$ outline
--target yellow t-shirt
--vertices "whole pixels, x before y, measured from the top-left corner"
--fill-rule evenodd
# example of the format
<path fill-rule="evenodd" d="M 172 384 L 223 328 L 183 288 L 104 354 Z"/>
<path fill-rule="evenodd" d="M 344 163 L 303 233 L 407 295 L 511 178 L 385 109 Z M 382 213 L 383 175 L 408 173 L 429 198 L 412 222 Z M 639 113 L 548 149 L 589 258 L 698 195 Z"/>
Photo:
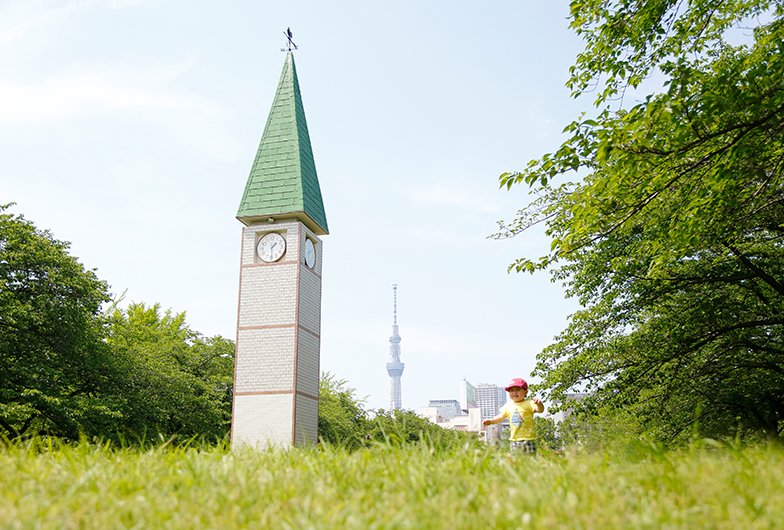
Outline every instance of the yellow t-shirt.
<path fill-rule="evenodd" d="M 509 401 L 502 407 L 500 413 L 510 420 L 510 441 L 516 441 L 535 440 L 537 437 L 535 432 L 535 428 L 533 416 L 534 412 L 534 405 L 532 400 L 525 400 L 518 403 Z"/>

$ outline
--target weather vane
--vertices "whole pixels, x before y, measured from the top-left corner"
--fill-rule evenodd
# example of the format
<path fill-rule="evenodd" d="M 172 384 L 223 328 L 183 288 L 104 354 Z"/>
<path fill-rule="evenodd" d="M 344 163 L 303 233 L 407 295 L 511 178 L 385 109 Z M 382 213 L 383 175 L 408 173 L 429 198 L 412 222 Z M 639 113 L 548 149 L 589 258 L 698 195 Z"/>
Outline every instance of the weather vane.
<path fill-rule="evenodd" d="M 292 41 L 293 35 L 289 26 L 284 33 L 287 39 L 287 48 L 281 48 L 281 52 L 287 51 L 290 52 L 298 49 L 297 45 Z"/>

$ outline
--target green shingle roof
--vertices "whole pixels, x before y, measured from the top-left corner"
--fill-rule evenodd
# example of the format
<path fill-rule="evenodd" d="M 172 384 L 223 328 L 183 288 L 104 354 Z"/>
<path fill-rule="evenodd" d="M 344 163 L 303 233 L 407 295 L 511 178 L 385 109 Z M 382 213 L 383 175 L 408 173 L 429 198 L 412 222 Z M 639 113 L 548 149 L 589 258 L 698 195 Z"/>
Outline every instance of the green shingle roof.
<path fill-rule="evenodd" d="M 271 217 L 297 217 L 318 235 L 328 234 L 328 227 L 315 165 L 293 57 L 292 52 L 288 52 L 272 106 L 236 217 L 247 225 L 259 220 L 265 220 Z"/>

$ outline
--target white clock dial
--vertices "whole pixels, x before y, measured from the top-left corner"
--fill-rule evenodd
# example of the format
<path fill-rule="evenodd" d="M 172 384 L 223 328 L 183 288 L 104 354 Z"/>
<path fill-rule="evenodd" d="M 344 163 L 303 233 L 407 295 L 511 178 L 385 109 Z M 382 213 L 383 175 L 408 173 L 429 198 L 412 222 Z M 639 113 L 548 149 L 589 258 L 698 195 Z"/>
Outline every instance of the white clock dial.
<path fill-rule="evenodd" d="M 279 260 L 285 252 L 286 246 L 286 240 L 278 233 L 273 232 L 265 235 L 258 241 L 257 248 L 257 253 L 260 259 L 265 262 L 273 262 Z"/>
<path fill-rule="evenodd" d="M 315 264 L 315 259 L 316 257 L 314 244 L 311 239 L 306 239 L 305 244 L 305 248 L 304 253 L 305 263 L 309 268 L 313 268 Z"/>

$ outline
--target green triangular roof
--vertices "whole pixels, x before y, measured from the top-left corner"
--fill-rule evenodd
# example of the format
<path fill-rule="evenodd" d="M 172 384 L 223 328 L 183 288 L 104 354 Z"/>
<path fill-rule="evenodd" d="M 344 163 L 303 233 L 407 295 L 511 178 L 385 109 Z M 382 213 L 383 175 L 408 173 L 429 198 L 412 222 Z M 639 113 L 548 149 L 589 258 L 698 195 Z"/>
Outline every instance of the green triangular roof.
<path fill-rule="evenodd" d="M 328 234 L 328 227 L 315 165 L 293 57 L 292 52 L 288 52 L 273 103 L 236 217 L 247 225 L 270 218 L 296 217 L 318 235 Z"/>

